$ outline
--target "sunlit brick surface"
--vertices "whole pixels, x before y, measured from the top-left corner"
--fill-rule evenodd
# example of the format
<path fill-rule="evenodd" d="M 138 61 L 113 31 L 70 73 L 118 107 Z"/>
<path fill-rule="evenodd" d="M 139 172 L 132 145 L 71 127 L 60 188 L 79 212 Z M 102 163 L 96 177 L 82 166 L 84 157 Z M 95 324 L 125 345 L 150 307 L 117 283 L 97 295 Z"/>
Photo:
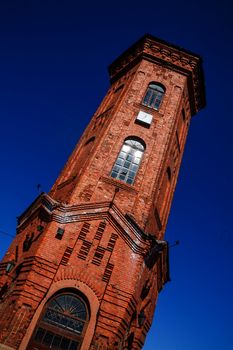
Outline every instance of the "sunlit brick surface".
<path fill-rule="evenodd" d="M 49 194 L 40 195 L 19 218 L 16 236 L 0 265 L 0 347 L 6 346 L 12 349 L 42 349 L 35 336 L 48 301 L 57 293 L 69 291 L 84 298 L 89 310 L 89 321 L 82 334 L 78 335 L 77 340 L 66 340 L 70 344 L 82 343 L 80 349 L 84 350 L 129 349 L 141 349 L 152 321 L 158 294 L 169 278 L 167 244 L 164 240 L 164 234 L 186 139 L 191 116 L 204 106 L 204 94 L 200 59 L 195 55 L 186 52 L 152 37 L 148 36 L 143 38 L 115 61 L 109 68 L 111 83 L 110 88 Z M 111 177 L 111 172 L 125 139 L 130 137 L 142 140 L 145 146 L 141 162 L 132 185 Z M 147 107 L 142 102 L 150 82 L 162 84 L 166 90 L 158 110 Z M 153 120 L 146 124 L 136 120 L 140 111 L 151 115 Z"/>

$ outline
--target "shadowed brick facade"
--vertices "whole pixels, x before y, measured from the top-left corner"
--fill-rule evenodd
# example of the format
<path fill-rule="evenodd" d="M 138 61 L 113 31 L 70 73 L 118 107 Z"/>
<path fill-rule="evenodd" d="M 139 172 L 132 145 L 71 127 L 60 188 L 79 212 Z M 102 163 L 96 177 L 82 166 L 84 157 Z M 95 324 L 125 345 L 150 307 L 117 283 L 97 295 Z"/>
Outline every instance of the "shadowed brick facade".
<path fill-rule="evenodd" d="M 49 193 L 42 193 L 19 218 L 16 236 L 0 265 L 0 349 L 70 349 L 93 350 L 142 349 L 146 335 L 151 325 L 159 291 L 169 279 L 168 248 L 164 235 L 191 117 L 205 105 L 201 59 L 194 54 L 150 36 L 146 35 L 114 61 L 109 67 L 111 85 L 105 97 L 90 122 L 60 175 Z M 77 296 L 86 308 L 86 321 L 75 321 L 78 328 L 82 323 L 82 331 L 57 325 L 51 318 L 46 329 L 45 313 L 54 298 L 61 295 Z M 114 165 L 124 142 L 129 139 L 140 141 L 145 149 L 132 185 L 111 175 Z M 165 89 L 158 108 L 154 108 L 145 103 L 145 97 L 151 82 Z M 70 345 L 55 345 L 55 334 L 59 334 L 56 339 Z M 137 116 L 144 112 L 142 120 Z M 67 321 L 71 317 L 66 311 Z"/>

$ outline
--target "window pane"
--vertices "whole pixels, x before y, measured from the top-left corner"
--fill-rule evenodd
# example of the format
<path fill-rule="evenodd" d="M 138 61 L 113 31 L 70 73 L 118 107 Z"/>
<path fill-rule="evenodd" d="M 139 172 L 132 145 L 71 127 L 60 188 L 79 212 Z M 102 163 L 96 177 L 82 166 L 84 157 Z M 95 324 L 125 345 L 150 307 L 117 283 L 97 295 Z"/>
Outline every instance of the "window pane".
<path fill-rule="evenodd" d="M 133 183 L 133 179 L 129 178 L 128 178 L 126 182 L 129 184 L 132 184 Z"/>
<path fill-rule="evenodd" d="M 143 153 L 139 150 L 137 150 L 134 152 L 134 156 L 140 158 L 141 158 Z"/>
<path fill-rule="evenodd" d="M 79 343 L 75 341 L 72 341 L 71 346 L 70 344 L 69 350 L 77 350 Z"/>
<path fill-rule="evenodd" d="M 149 99 L 150 93 L 150 92 L 148 89 L 143 102 L 145 104 L 147 104 Z"/>
<path fill-rule="evenodd" d="M 43 339 L 43 344 L 49 345 L 49 347 L 52 343 L 53 337 L 54 334 L 50 332 L 47 331 L 46 334 Z"/>
<path fill-rule="evenodd" d="M 123 159 L 118 158 L 116 162 L 117 165 L 121 166 L 123 163 L 124 162 Z"/>
<path fill-rule="evenodd" d="M 135 172 L 135 174 L 138 168 L 138 166 L 133 164 L 131 168 L 131 170 Z"/>
<path fill-rule="evenodd" d="M 111 177 L 116 178 L 117 177 L 117 173 L 113 171 L 111 174 Z"/>
<path fill-rule="evenodd" d="M 141 159 L 139 158 L 135 158 L 133 162 L 135 164 L 139 164 Z"/>
<path fill-rule="evenodd" d="M 164 89 L 160 86 L 156 84 L 150 84 L 149 87 L 150 88 L 154 90 L 160 91 L 160 92 L 164 93 Z"/>
<path fill-rule="evenodd" d="M 124 152 L 120 152 L 119 156 L 117 157 L 124 159 L 126 157 L 126 153 Z"/>
<path fill-rule="evenodd" d="M 61 336 L 55 335 L 53 339 L 52 346 L 54 347 L 58 347 L 58 349 L 62 338 Z"/>
<path fill-rule="evenodd" d="M 38 329 L 35 336 L 35 340 L 41 343 L 45 333 L 45 330 L 42 328 L 38 328 Z"/>
<path fill-rule="evenodd" d="M 150 104 L 149 102 L 150 107 L 153 107 L 154 105 L 155 100 L 156 96 L 154 92 L 151 99 L 150 100 Z"/>
<path fill-rule="evenodd" d="M 63 337 L 60 347 L 60 349 L 65 350 L 69 349 L 70 340 L 67 338 Z"/>
<path fill-rule="evenodd" d="M 124 167 L 127 168 L 129 168 L 131 163 L 129 161 L 125 161 L 124 163 Z"/>
<path fill-rule="evenodd" d="M 121 174 L 123 175 L 127 175 L 128 171 L 128 169 L 124 168 L 122 168 Z"/>
<path fill-rule="evenodd" d="M 129 177 L 133 177 L 131 178 L 135 177 L 135 173 L 133 171 L 129 171 Z"/>
<path fill-rule="evenodd" d="M 133 157 L 131 154 L 128 154 L 126 158 L 126 160 L 131 161 L 132 161 Z"/>
<path fill-rule="evenodd" d="M 130 146 L 128 145 L 123 145 L 122 150 L 122 151 L 126 152 L 126 153 L 130 151 Z"/>
<path fill-rule="evenodd" d="M 113 171 L 118 172 L 119 172 L 120 168 L 120 166 L 115 165 L 113 169 Z"/>
<path fill-rule="evenodd" d="M 68 323 L 68 318 L 66 316 L 62 316 L 62 317 L 59 323 L 63 326 L 66 327 Z"/>
<path fill-rule="evenodd" d="M 80 334 L 82 333 L 84 327 L 84 323 L 80 322 L 76 322 L 75 327 L 76 332 Z"/>

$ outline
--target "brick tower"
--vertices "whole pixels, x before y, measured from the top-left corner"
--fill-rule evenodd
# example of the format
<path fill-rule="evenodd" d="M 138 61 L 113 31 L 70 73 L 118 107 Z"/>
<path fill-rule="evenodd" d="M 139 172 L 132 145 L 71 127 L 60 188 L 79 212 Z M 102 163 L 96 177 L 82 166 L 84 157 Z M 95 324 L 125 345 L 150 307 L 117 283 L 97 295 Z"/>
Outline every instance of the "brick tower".
<path fill-rule="evenodd" d="M 146 34 L 111 64 L 109 70 L 111 85 L 105 97 L 90 122 L 60 175 L 49 193 L 42 193 L 25 211 L 18 219 L 17 234 L 0 265 L 0 349 L 38 350 L 43 349 L 91 350 L 142 349 L 146 335 L 151 325 L 158 294 L 169 278 L 168 247 L 164 234 L 191 117 L 205 105 L 204 84 L 200 57 L 192 53 Z"/>

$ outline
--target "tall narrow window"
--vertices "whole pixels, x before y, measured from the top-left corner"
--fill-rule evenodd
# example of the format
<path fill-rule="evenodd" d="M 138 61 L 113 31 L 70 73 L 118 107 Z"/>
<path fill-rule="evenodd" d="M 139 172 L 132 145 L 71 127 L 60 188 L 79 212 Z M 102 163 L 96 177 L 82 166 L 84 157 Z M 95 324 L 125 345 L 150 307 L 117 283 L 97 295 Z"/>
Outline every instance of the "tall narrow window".
<path fill-rule="evenodd" d="M 164 93 L 165 93 L 165 88 L 161 85 L 157 83 L 150 83 L 146 92 L 145 96 L 143 100 L 143 104 L 148 107 L 158 110 L 162 101 Z"/>
<path fill-rule="evenodd" d="M 80 349 L 89 317 L 87 307 L 85 301 L 80 297 L 72 293 L 65 293 L 57 296 L 50 301 L 45 307 L 43 311 L 42 316 L 31 341 L 28 346 L 27 350 L 36 348 L 41 349 L 54 349 L 61 350 L 65 349 L 70 350 L 76 350 Z"/>
<path fill-rule="evenodd" d="M 143 141 L 137 138 L 129 138 L 125 140 L 125 141 L 120 152 L 111 172 L 111 177 L 118 179 L 125 182 L 129 184 L 133 184 L 135 177 L 137 172 L 145 149 L 145 145 Z"/>

